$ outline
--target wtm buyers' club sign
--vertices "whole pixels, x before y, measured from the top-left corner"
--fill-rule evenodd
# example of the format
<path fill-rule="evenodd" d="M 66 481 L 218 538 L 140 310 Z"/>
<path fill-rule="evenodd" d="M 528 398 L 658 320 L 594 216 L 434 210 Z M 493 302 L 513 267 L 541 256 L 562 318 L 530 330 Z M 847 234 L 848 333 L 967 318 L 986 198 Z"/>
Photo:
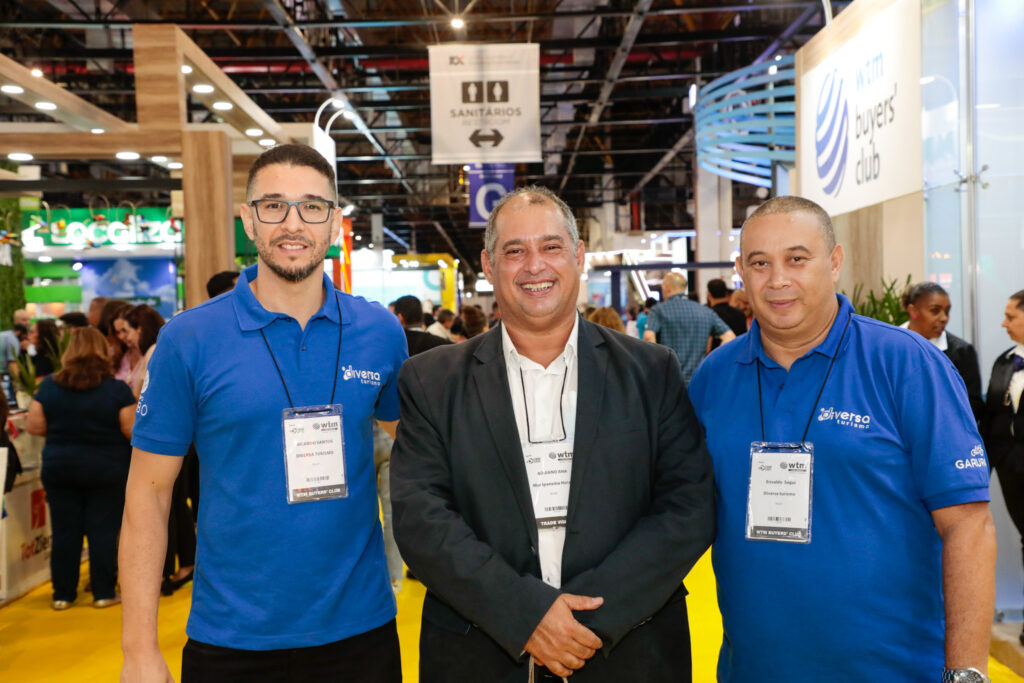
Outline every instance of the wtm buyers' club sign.
<path fill-rule="evenodd" d="M 450 44 L 429 46 L 432 149 L 432 164 L 450 164 L 540 161 L 539 44 Z"/>
<path fill-rule="evenodd" d="M 800 192 L 835 216 L 922 189 L 920 77 L 920 0 L 898 0 L 864 24 L 854 36 L 800 77 L 797 108 L 800 123 L 797 155 L 800 172 Z"/>

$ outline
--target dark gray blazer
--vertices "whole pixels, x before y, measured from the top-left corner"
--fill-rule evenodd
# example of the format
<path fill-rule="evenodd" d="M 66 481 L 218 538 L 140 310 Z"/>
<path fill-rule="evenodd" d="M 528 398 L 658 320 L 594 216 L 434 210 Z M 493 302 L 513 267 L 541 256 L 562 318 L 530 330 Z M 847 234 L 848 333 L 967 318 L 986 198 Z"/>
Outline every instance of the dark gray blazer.
<path fill-rule="evenodd" d="M 421 681 L 525 681 L 524 645 L 560 591 L 542 582 L 537 552 L 537 530 L 511 399 L 499 328 L 466 342 L 432 350 L 407 361 L 398 376 L 402 413 L 391 461 L 391 491 L 396 538 L 404 560 L 427 588 L 421 639 Z M 572 677 L 574 681 L 635 680 L 690 680 L 690 655 L 682 579 L 714 538 L 713 474 L 703 437 L 671 350 L 580 320 L 577 416 L 561 592 L 604 597 L 604 606 L 593 612 L 576 612 L 576 618 L 603 639 L 604 649 Z"/>

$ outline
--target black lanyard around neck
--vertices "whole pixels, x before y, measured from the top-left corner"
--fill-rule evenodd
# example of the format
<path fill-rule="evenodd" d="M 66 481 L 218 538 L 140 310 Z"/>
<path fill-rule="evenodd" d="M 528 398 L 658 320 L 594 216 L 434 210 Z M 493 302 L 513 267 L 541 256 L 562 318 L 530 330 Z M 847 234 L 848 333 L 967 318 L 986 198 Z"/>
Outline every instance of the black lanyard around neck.
<path fill-rule="evenodd" d="M 816 397 L 804 431 L 799 443 L 804 443 L 813 420 L 817 407 L 819 401 L 836 360 L 842 348 L 842 344 L 852 319 L 852 314 L 850 314 L 846 323 L 835 352 L 832 357 L 826 374 Z M 766 441 L 763 411 L 762 395 L 760 371 L 760 359 L 756 357 L 755 362 L 757 373 L 757 380 L 760 422 L 762 438 L 762 442 Z"/>
<path fill-rule="evenodd" d="M 525 382 L 521 364 L 519 369 L 522 389 L 524 409 L 524 414 L 526 419 L 527 435 L 528 443 L 533 444 L 547 443 L 555 441 L 564 441 L 567 437 L 564 420 L 563 404 L 564 392 L 568 373 L 569 365 L 568 359 L 565 359 L 565 369 L 558 400 L 560 421 L 562 429 L 562 438 L 545 441 L 532 441 L 531 428 L 529 416 L 529 402 L 526 395 Z"/>
<path fill-rule="evenodd" d="M 342 342 L 342 322 L 340 303 L 340 298 L 336 289 L 335 292 L 338 309 L 339 323 L 339 330 L 336 357 L 336 363 L 329 406 L 334 404 L 337 382 L 337 377 L 340 366 L 340 354 Z M 290 393 L 280 368 L 262 328 L 261 327 L 260 333 L 276 369 L 285 392 L 290 408 L 295 409 Z"/>

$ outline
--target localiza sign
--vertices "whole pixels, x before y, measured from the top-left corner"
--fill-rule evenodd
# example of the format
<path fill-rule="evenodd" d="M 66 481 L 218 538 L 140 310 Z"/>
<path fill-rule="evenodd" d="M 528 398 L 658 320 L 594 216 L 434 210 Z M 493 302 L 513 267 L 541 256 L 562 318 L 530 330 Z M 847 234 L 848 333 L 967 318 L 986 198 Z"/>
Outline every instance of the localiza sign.
<path fill-rule="evenodd" d="M 540 161 L 540 129 L 539 44 L 450 44 L 429 46 L 432 148 L 432 163 L 439 164 Z"/>
<path fill-rule="evenodd" d="M 169 243 L 179 243 L 183 241 L 181 220 L 166 218 L 166 208 L 139 208 L 131 215 L 120 209 L 121 219 L 110 220 L 104 215 L 94 215 L 87 209 L 60 210 L 53 213 L 48 224 L 43 216 L 23 214 L 22 241 L 29 250 L 46 246 L 79 247 L 95 247 L 125 244 L 139 245 Z"/>
<path fill-rule="evenodd" d="M 920 0 L 897 0 L 864 24 L 858 32 L 800 77 L 797 105 L 800 131 L 797 146 L 801 194 L 823 206 L 830 214 L 838 215 L 922 189 L 920 77 Z M 836 31 L 843 15 L 830 28 Z"/>

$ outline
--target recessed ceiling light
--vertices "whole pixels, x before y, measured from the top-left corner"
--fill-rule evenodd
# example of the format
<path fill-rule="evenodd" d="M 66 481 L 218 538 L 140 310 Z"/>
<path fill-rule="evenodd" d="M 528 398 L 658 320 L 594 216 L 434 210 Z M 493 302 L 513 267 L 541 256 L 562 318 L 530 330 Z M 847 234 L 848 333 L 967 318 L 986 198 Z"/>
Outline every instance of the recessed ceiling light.
<path fill-rule="evenodd" d="M 263 135 L 263 131 L 258 128 L 250 128 L 245 130 L 245 135 L 252 137 L 258 137 Z"/>
<path fill-rule="evenodd" d="M 41 262 L 47 263 L 53 261 L 52 257 L 43 255 L 38 257 L 38 261 Z"/>
<path fill-rule="evenodd" d="M 140 158 L 139 153 L 131 151 L 122 151 L 116 153 L 116 158 L 123 160 L 136 160 Z"/>
<path fill-rule="evenodd" d="M 106 130 L 102 128 L 92 128 L 91 131 L 92 134 L 97 134 L 95 135 L 103 134 Z"/>
<path fill-rule="evenodd" d="M 229 102 L 223 101 L 218 101 L 213 103 L 212 107 L 216 110 L 221 111 L 227 111 L 233 109 L 233 104 Z"/>
<path fill-rule="evenodd" d="M 25 91 L 21 86 L 8 84 L 6 85 L 0 86 L 0 92 L 7 94 L 21 94 Z"/>
<path fill-rule="evenodd" d="M 180 162 L 172 161 L 167 164 L 167 167 L 172 170 L 178 170 L 183 168 L 183 164 Z"/>
<path fill-rule="evenodd" d="M 181 72 L 184 74 L 191 74 L 193 70 L 191 66 L 190 66 L 186 64 L 181 66 Z"/>
<path fill-rule="evenodd" d="M 46 101 L 40 101 L 35 104 L 36 108 L 41 110 L 48 111 L 56 110 L 58 106 L 54 103 Z"/>
<path fill-rule="evenodd" d="M 212 93 L 216 90 L 212 85 L 206 84 L 198 84 L 193 87 L 193 91 L 200 94 L 207 94 Z"/>
<path fill-rule="evenodd" d="M 266 147 L 270 147 L 275 145 L 276 141 L 271 138 L 265 138 L 259 140 L 259 145 Z"/>
<path fill-rule="evenodd" d="M 31 71 L 31 75 L 34 77 L 41 77 L 43 76 L 43 72 L 39 69 L 34 67 Z"/>
<path fill-rule="evenodd" d="M 8 154 L 8 159 L 15 161 L 30 161 L 33 159 L 33 155 L 28 153 L 18 152 L 13 152 Z"/>
<path fill-rule="evenodd" d="M 453 17 L 451 20 L 451 26 L 456 29 L 462 29 L 465 25 L 465 21 L 460 17 Z"/>
<path fill-rule="evenodd" d="M 151 156 L 151 161 L 158 163 L 163 163 L 167 161 L 168 160 L 166 156 L 161 155 L 157 155 L 152 157 Z"/>

